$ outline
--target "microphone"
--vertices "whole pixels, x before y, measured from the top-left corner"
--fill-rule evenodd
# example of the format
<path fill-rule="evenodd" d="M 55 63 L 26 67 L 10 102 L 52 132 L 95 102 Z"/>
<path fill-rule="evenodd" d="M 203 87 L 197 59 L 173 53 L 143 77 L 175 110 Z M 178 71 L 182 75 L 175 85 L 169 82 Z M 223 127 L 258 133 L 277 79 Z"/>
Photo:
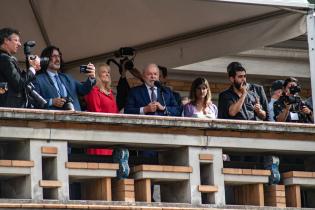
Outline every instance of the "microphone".
<path fill-rule="evenodd" d="M 163 103 L 164 103 L 165 109 L 164 114 L 167 114 L 165 115 L 170 116 L 170 114 L 166 105 L 166 104 L 163 92 L 166 93 L 167 93 L 166 87 L 162 85 L 160 81 L 154 81 L 154 85 L 159 88 L 161 89 L 160 95 L 161 95 Z"/>
<path fill-rule="evenodd" d="M 159 88 L 161 89 L 161 91 L 165 92 L 166 90 L 164 86 L 162 85 L 160 81 L 154 81 L 154 85 Z"/>

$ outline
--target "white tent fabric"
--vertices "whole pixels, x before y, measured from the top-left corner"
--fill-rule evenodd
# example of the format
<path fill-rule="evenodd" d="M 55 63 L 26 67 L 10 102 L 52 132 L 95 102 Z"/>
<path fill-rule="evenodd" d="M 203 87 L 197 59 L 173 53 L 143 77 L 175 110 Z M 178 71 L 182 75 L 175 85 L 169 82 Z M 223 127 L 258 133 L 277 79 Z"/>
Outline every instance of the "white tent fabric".
<path fill-rule="evenodd" d="M 222 1 L 234 3 L 242 3 L 260 5 L 265 5 L 278 6 L 284 7 L 303 8 L 307 8 L 311 5 L 310 4 L 308 1 L 309 0 L 219 0 L 219 1 L 223 2 Z"/>
<path fill-rule="evenodd" d="M 2 9 L 0 15 L 0 27 L 9 26 L 20 30 L 24 41 L 34 39 L 37 43 L 36 52 L 39 53 L 47 44 L 52 44 L 61 48 L 68 67 L 83 62 L 102 59 L 112 56 L 114 51 L 123 46 L 135 47 L 138 51 L 136 63 L 141 64 L 149 62 L 162 63 L 166 66 L 173 67 L 184 65 L 275 43 L 298 36 L 306 32 L 306 16 L 302 13 L 296 12 L 295 10 L 307 10 L 308 4 L 306 0 L 293 0 L 289 1 L 271 0 L 265 1 L 267 5 L 261 5 L 264 1 L 253 0 L 256 4 L 249 4 L 249 0 L 232 1 L 222 0 L 218 1 L 204 0 L 105 0 L 47 0 L 43 1 L 37 0 L 1 0 Z M 289 7 L 294 10 L 287 10 L 282 7 Z M 17 56 L 22 59 L 22 53 Z"/>

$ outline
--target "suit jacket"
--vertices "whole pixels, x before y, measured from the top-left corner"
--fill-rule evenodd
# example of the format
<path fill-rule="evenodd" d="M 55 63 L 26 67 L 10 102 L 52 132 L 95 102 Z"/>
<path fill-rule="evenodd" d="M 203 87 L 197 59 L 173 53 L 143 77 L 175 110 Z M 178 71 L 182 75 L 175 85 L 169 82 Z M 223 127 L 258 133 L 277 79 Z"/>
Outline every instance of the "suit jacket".
<path fill-rule="evenodd" d="M 90 82 L 90 79 L 88 79 L 83 83 L 81 83 L 68 75 L 63 73 L 58 73 L 59 77 L 61 81 L 64 85 L 67 91 L 68 97 L 69 97 L 73 100 L 73 104 L 76 111 L 81 111 L 80 102 L 79 104 L 78 95 L 84 95 L 88 94 L 96 82 L 93 78 Z M 47 72 L 43 72 L 42 74 L 36 75 L 36 79 L 33 83 L 35 87 L 35 89 L 45 100 L 49 101 L 51 99 L 60 97 L 59 96 L 57 90 L 55 87 L 53 82 L 49 76 Z M 47 102 L 46 109 L 61 110 L 63 109 L 61 109 L 53 106 L 49 106 Z"/>
<path fill-rule="evenodd" d="M 130 89 L 130 87 L 126 78 L 122 78 L 120 77 L 118 84 L 116 90 L 117 88 L 117 93 L 116 100 L 119 111 L 124 108 L 127 102 L 128 96 Z"/>
<path fill-rule="evenodd" d="M 127 103 L 125 108 L 124 111 L 126 114 L 140 114 L 140 108 L 145 106 L 147 105 L 151 102 L 149 94 L 147 88 L 145 84 L 143 84 L 143 85 L 132 88 L 129 93 Z M 157 87 L 157 100 L 161 105 L 166 106 L 170 116 L 180 116 L 181 114 L 181 110 L 179 105 L 178 105 L 172 92 L 169 88 L 165 87 L 162 93 L 164 97 L 165 101 L 165 104 L 164 104 L 161 93 L 161 89 Z M 164 111 L 158 111 L 155 113 L 147 113 L 147 115 L 166 115 L 168 114 Z"/>
<path fill-rule="evenodd" d="M 29 70 L 25 71 L 21 71 L 17 63 L 16 59 L 12 56 L 1 50 L 0 51 L 0 82 L 8 82 L 8 91 L 4 94 L 0 95 L 0 107 L 8 107 L 25 108 L 27 104 L 27 97 L 25 86 L 36 76 Z"/>

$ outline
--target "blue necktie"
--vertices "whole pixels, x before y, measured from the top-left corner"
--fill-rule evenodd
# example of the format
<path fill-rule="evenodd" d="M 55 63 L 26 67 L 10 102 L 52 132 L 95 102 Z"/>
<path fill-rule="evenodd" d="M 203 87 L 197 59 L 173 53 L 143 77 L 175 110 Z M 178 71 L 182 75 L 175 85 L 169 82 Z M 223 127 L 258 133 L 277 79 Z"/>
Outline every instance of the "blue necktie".
<path fill-rule="evenodd" d="M 157 101 L 157 97 L 154 91 L 154 87 L 152 87 L 150 88 L 151 92 L 151 102 L 156 102 Z"/>
<path fill-rule="evenodd" d="M 62 84 L 58 75 L 56 73 L 55 77 L 59 91 L 60 97 L 65 97 L 66 96 L 64 90 L 62 86 Z"/>

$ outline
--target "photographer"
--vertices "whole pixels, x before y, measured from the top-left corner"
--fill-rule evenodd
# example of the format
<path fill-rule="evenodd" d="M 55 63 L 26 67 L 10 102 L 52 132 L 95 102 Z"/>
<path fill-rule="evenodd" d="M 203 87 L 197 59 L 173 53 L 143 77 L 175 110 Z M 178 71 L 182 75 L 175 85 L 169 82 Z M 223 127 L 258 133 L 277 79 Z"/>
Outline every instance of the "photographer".
<path fill-rule="evenodd" d="M 311 123 L 313 122 L 312 111 L 310 107 L 305 103 L 303 102 L 298 94 L 301 90 L 299 84 L 298 86 L 298 81 L 296 78 L 290 77 L 284 81 L 283 87 L 284 87 L 283 93 L 281 97 L 274 103 L 274 107 L 275 121 L 282 122 L 292 122 L 307 123 Z"/>
<path fill-rule="evenodd" d="M 16 58 L 12 56 L 17 53 L 18 50 L 21 45 L 19 35 L 21 34 L 17 30 L 9 28 L 2 28 L 0 31 L 0 82 L 4 83 L 8 86 L 7 91 L 1 91 L 0 98 L 0 107 L 8 107 L 23 108 L 28 107 L 28 95 L 26 89 L 26 87 L 29 83 L 34 77 L 36 73 L 36 71 L 40 70 L 40 59 L 36 56 L 34 60 L 29 59 L 30 68 L 25 71 L 19 69 L 18 64 Z"/>
<path fill-rule="evenodd" d="M 72 110 L 81 111 L 81 109 L 78 98 L 78 94 L 83 96 L 89 93 L 96 82 L 95 77 L 95 68 L 93 64 L 89 64 L 82 67 L 86 67 L 83 70 L 88 77 L 84 84 L 77 81 L 68 75 L 61 72 L 63 63 L 61 51 L 57 47 L 53 46 L 48 46 L 41 52 L 41 57 L 49 57 L 49 62 L 47 66 L 43 66 L 43 72 L 36 76 L 36 80 L 33 82 L 36 90 L 47 102 L 45 109 L 64 110 Z"/>

